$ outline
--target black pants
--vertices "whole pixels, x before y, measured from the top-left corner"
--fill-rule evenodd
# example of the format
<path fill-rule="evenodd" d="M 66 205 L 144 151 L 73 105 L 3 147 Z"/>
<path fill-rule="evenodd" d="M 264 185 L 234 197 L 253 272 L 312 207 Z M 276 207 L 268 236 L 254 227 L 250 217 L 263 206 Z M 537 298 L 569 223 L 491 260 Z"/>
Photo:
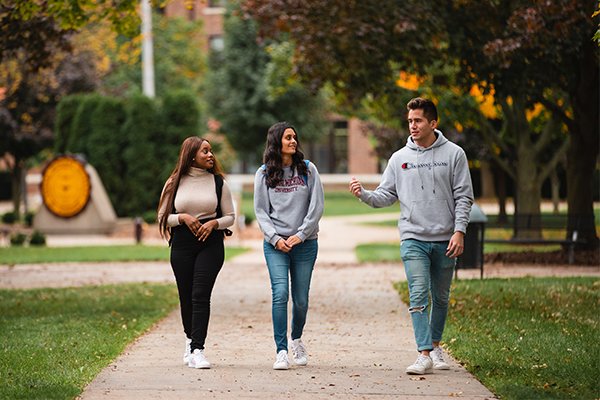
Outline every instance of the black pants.
<path fill-rule="evenodd" d="M 178 288 L 182 320 L 185 333 L 187 337 L 192 339 L 191 350 L 204 348 L 210 314 L 210 301 L 212 290 L 218 274 L 224 262 L 223 232 L 214 230 L 204 242 L 198 241 L 197 237 L 190 231 L 186 225 L 176 226 L 172 231 L 173 236 L 170 259 Z"/>

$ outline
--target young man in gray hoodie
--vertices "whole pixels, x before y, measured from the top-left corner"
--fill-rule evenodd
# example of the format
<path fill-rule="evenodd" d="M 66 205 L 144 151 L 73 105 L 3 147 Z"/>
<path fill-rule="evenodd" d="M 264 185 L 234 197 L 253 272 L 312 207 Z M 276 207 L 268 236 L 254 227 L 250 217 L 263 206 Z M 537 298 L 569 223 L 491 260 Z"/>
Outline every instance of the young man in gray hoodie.
<path fill-rule="evenodd" d="M 376 208 L 390 206 L 399 200 L 401 212 L 398 224 L 401 240 L 400 250 L 408 281 L 410 302 L 409 308 L 419 356 L 415 362 L 406 369 L 407 374 L 428 374 L 434 369 L 449 369 L 439 346 L 446 320 L 451 284 L 457 257 L 463 253 L 465 236 L 473 198 L 472 184 L 466 156 L 461 148 L 444 137 L 441 131 L 437 130 L 437 109 L 432 101 L 416 97 L 407 104 L 410 136 L 406 145 L 391 156 L 378 187 L 374 191 L 365 190 L 359 181 L 352 177 L 349 185 L 350 191 L 364 203 Z M 429 295 L 433 301 L 429 305 Z"/>

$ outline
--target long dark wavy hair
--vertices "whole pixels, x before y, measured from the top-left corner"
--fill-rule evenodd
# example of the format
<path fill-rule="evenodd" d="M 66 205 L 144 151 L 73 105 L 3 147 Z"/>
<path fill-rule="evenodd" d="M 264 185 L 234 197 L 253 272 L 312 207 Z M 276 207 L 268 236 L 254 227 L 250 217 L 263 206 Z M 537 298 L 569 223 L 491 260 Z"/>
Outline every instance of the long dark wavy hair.
<path fill-rule="evenodd" d="M 292 155 L 292 171 L 296 170 L 298 175 L 308 175 L 308 170 L 304 160 L 304 155 L 300 148 L 299 136 L 295 128 L 287 122 L 283 121 L 273 124 L 269 129 L 267 135 L 267 140 L 263 157 L 263 162 L 266 168 L 266 182 L 268 187 L 273 188 L 277 186 L 283 179 L 283 170 L 281 150 L 282 148 L 282 138 L 283 134 L 286 129 L 292 129 L 296 134 L 296 139 L 297 145 L 295 154 Z"/>
<path fill-rule="evenodd" d="M 185 139 L 182 143 L 177 164 L 168 179 L 163 192 L 160 198 L 158 207 L 159 217 L 158 221 L 160 234 L 164 238 L 170 238 L 170 232 L 167 223 L 168 216 L 174 212 L 174 200 L 181 178 L 187 174 L 192 166 L 196 154 L 204 141 L 209 142 L 205 139 L 197 136 L 192 136 Z M 217 159 L 213 154 L 214 160 L 214 164 L 212 168 L 207 171 L 213 174 L 224 178 L 224 173 Z M 164 204 L 165 206 L 164 214 L 159 213 Z"/>

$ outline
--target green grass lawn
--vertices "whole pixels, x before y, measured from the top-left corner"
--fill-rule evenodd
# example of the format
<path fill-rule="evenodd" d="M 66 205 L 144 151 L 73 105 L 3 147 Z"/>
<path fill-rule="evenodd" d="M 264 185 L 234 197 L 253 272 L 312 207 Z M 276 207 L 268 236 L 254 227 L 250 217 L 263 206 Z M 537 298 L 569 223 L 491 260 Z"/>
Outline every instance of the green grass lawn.
<path fill-rule="evenodd" d="M 359 262 L 400 262 L 400 242 L 394 242 L 392 243 L 374 243 L 358 245 L 355 250 Z M 522 245 L 500 244 L 484 244 L 484 253 L 511 252 L 519 252 L 528 251 L 545 252 L 556 251 L 561 249 L 560 245 Z"/>
<path fill-rule="evenodd" d="M 137 261 L 169 261 L 169 246 L 123 245 L 117 246 L 97 246 L 75 247 L 20 247 L 0 248 L 0 265 L 8 265 L 32 263 L 81 262 L 114 262 Z M 226 260 L 248 250 L 244 248 L 226 247 L 225 252 Z"/>
<path fill-rule="evenodd" d="M 445 348 L 486 386 L 502 399 L 598 399 L 600 394 L 600 346 L 598 342 L 598 334 L 600 326 L 600 280 L 596 278 L 536 278 L 465 280 L 454 281 L 451 302 L 444 338 Z M 409 302 L 406 281 L 396 285 L 404 302 Z"/>
<path fill-rule="evenodd" d="M 84 387 L 105 367 L 121 353 L 125 346 L 176 307 L 178 303 L 176 285 L 144 284 L 58 289 L 14 290 L 0 290 L 0 335 L 2 344 L 0 362 L 0 399 L 71 399 L 79 395 Z"/>
<path fill-rule="evenodd" d="M 360 214 L 383 213 L 391 213 L 399 211 L 399 204 L 389 207 L 377 209 L 372 208 L 362 203 L 348 191 L 325 191 L 324 216 L 356 215 Z M 254 219 L 253 200 L 253 192 L 244 192 L 242 195 L 242 205 L 241 209 L 243 214 L 252 216 Z"/>

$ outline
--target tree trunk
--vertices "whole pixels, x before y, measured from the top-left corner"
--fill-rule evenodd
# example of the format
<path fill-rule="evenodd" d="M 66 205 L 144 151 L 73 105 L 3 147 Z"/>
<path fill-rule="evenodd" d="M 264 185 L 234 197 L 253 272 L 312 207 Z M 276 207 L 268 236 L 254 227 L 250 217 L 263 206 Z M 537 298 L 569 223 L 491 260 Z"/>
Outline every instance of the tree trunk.
<path fill-rule="evenodd" d="M 14 162 L 14 166 L 11 172 L 12 192 L 13 211 L 17 220 L 20 220 L 20 208 L 22 196 L 22 187 L 23 161 L 15 158 Z"/>
<path fill-rule="evenodd" d="M 497 196 L 498 204 L 499 208 L 498 219 L 498 224 L 504 224 L 508 223 L 508 219 L 506 209 L 507 194 L 506 187 L 506 173 L 496 162 L 492 161 L 492 171 L 494 178 L 495 191 Z"/>
<path fill-rule="evenodd" d="M 578 86 L 571 99 L 573 107 L 573 123 L 570 127 L 570 145 L 567 155 L 567 191 L 568 213 L 567 239 L 571 239 L 574 231 L 577 231 L 578 239 L 586 242 L 576 248 L 581 249 L 598 249 L 600 245 L 595 226 L 593 206 L 593 182 L 600 144 L 599 111 L 600 106 L 598 89 L 599 85 L 599 72 L 597 62 L 595 44 L 592 40 L 584 48 L 585 55 L 580 65 L 580 80 Z"/>
<path fill-rule="evenodd" d="M 551 196 L 553 207 L 553 214 L 559 214 L 559 208 L 560 198 L 559 194 L 560 188 L 560 180 L 557 172 L 555 168 L 550 174 L 551 188 Z"/>
<path fill-rule="evenodd" d="M 535 160 L 531 155 L 520 155 L 518 160 L 516 194 L 515 199 L 514 232 L 514 238 L 541 238 L 541 216 L 540 212 L 541 198 L 541 184 L 539 183 L 537 167 Z"/>
<path fill-rule="evenodd" d="M 494 181 L 490 165 L 491 164 L 487 161 L 482 160 L 480 163 L 480 170 L 481 178 L 480 176 L 481 188 L 481 197 L 487 199 L 491 199 L 497 197 L 494 188 Z"/>
<path fill-rule="evenodd" d="M 541 238 L 541 189 L 542 183 L 540 177 L 540 168 L 537 155 L 532 151 L 533 145 L 531 135 L 530 127 L 525 116 L 525 104 L 515 99 L 512 114 L 513 128 L 517 138 L 516 181 L 514 224 L 514 231 L 513 233 L 515 238 Z"/>

